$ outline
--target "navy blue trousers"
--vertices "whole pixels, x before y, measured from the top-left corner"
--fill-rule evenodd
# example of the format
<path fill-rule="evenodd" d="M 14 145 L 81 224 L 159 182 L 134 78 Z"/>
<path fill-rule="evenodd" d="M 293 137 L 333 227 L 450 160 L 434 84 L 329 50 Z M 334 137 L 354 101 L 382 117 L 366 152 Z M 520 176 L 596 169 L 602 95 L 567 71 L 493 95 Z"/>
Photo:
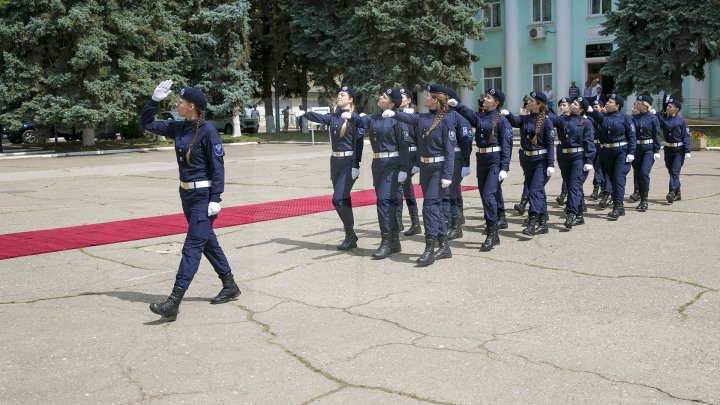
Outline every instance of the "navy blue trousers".
<path fill-rule="evenodd" d="M 404 198 L 411 216 L 418 215 L 417 203 L 414 191 L 412 180 L 413 175 L 408 170 L 406 179 L 398 189 L 398 215 L 402 217 L 403 206 L 402 202 Z M 410 161 L 414 161 L 417 151 L 409 151 L 409 157 Z"/>
<path fill-rule="evenodd" d="M 529 157 L 522 152 L 520 156 L 520 161 L 524 174 L 524 185 L 527 189 L 529 204 L 529 215 L 532 216 L 546 215 L 547 213 L 545 186 L 550 177 L 546 175 L 546 158 L 544 155 Z"/>
<path fill-rule="evenodd" d="M 331 157 L 330 163 L 331 177 L 333 188 L 333 195 L 332 202 L 342 222 L 344 227 L 354 227 L 354 219 L 350 194 L 355 181 L 352 177 L 353 159 L 352 155 L 346 157 Z"/>
<path fill-rule="evenodd" d="M 461 183 L 463 178 L 461 174 L 463 163 L 462 159 L 456 159 L 454 163 L 454 169 L 452 182 L 444 196 L 442 202 L 443 215 L 448 222 L 452 219 L 459 220 L 459 207 L 461 207 L 462 201 Z M 458 203 L 460 200 L 460 206 Z"/>
<path fill-rule="evenodd" d="M 208 217 L 208 207 L 210 199 L 210 188 L 202 188 L 186 190 L 179 188 L 183 211 L 188 224 L 188 229 L 182 250 L 181 260 L 176 277 L 175 286 L 187 290 L 197 272 L 202 256 L 206 257 L 218 275 L 223 275 L 231 271 L 227 258 L 220 246 L 212 227 L 213 223 L 217 216 Z"/>
<path fill-rule="evenodd" d="M 632 164 L 626 162 L 627 149 L 624 145 L 620 147 L 612 148 L 602 148 L 604 167 L 606 173 L 611 179 L 610 181 L 612 185 L 612 197 L 614 201 L 623 201 L 625 192 L 626 178 Z"/>
<path fill-rule="evenodd" d="M 650 174 L 654 161 L 653 157 L 654 153 L 653 144 L 647 145 L 638 145 L 635 154 L 635 158 L 631 165 L 632 165 L 633 171 L 634 185 L 638 188 L 641 195 L 649 192 L 650 182 Z"/>
<path fill-rule="evenodd" d="M 669 188 L 681 188 L 680 178 L 680 174 L 685 158 L 685 151 L 681 148 L 676 148 L 664 147 L 664 157 L 665 163 L 669 176 Z"/>
<path fill-rule="evenodd" d="M 492 227 L 496 226 L 498 221 L 498 200 L 502 200 L 502 195 L 498 175 L 500 171 L 500 153 L 494 152 L 485 154 L 476 153 L 477 161 L 476 167 L 478 186 L 483 206 L 483 214 L 487 226 Z"/>
<path fill-rule="evenodd" d="M 433 168 L 426 164 L 421 163 L 420 178 L 420 183 L 424 197 L 422 212 L 426 238 L 433 239 L 437 239 L 438 235 L 442 236 L 446 236 L 447 232 L 445 217 L 442 211 L 442 201 L 448 191 L 446 187 L 444 190 L 441 186 L 442 172 L 442 168 Z"/>
<path fill-rule="evenodd" d="M 558 163 L 563 180 L 563 184 L 567 186 L 567 202 L 565 210 L 566 213 L 572 213 L 576 215 L 582 214 L 583 189 L 583 184 L 587 174 L 582 170 L 583 166 L 582 152 L 571 154 L 567 154 L 563 153 L 558 156 Z"/>
<path fill-rule="evenodd" d="M 600 151 L 600 144 L 595 143 L 596 153 L 593 160 L 593 169 L 594 173 L 593 180 L 593 186 L 604 186 L 605 182 L 605 176 L 603 168 L 602 159 Z"/>
<path fill-rule="evenodd" d="M 396 220 L 398 200 L 397 198 L 399 186 L 397 162 L 392 162 L 398 158 L 386 158 L 384 159 L 373 159 L 372 164 L 373 184 L 376 194 L 376 205 L 379 225 L 381 233 L 387 234 L 398 229 Z"/>

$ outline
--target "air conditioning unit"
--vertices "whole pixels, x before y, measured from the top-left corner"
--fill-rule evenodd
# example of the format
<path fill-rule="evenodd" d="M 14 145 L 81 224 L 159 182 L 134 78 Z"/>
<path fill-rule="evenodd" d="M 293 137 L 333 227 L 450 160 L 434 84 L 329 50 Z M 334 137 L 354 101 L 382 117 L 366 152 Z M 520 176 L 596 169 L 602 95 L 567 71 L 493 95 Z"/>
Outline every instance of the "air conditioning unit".
<path fill-rule="evenodd" d="M 534 39 L 532 40 L 538 39 L 545 38 L 545 31 L 544 27 L 540 26 L 532 26 L 534 27 L 530 27 L 528 32 L 530 39 Z"/>

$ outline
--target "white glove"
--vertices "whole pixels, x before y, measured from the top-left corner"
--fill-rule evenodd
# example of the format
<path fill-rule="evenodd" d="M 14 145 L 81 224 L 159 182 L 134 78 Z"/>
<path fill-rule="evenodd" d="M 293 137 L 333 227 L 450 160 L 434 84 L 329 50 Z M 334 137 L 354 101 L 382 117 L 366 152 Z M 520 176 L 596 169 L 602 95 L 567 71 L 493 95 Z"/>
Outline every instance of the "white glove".
<path fill-rule="evenodd" d="M 367 114 L 363 113 L 360 113 L 359 116 L 361 117 L 363 117 Z"/>
<path fill-rule="evenodd" d="M 593 112 L 593 110 L 592 106 L 588 106 L 587 111 L 588 112 Z"/>
<path fill-rule="evenodd" d="M 659 153 L 655 153 L 653 156 L 653 160 L 656 160 L 660 158 L 660 154 Z"/>
<path fill-rule="evenodd" d="M 691 154 L 690 153 L 686 153 L 685 155 L 685 159 L 689 159 L 691 158 Z"/>
<path fill-rule="evenodd" d="M 634 161 L 634 155 L 628 154 L 626 157 L 626 163 L 632 163 L 630 162 Z"/>
<path fill-rule="evenodd" d="M 458 101 L 452 98 L 450 98 L 447 103 L 448 105 L 449 106 L 454 108 L 455 107 L 458 105 Z"/>
<path fill-rule="evenodd" d="M 411 174 L 417 174 L 420 170 L 421 169 L 417 166 L 413 166 L 412 171 L 411 169 Z"/>
<path fill-rule="evenodd" d="M 470 173 L 470 168 L 468 167 L 462 167 L 461 172 L 461 177 L 465 177 L 469 175 Z"/>
<path fill-rule="evenodd" d="M 172 87 L 172 80 L 165 80 L 158 85 L 154 91 L 151 97 L 154 101 L 159 102 L 163 100 L 169 96 L 173 91 L 169 89 Z"/>
<path fill-rule="evenodd" d="M 501 170 L 499 173 L 498 178 L 499 181 L 502 181 L 508 177 L 507 172 L 505 170 Z"/>
<path fill-rule="evenodd" d="M 583 169 L 584 172 L 588 172 L 594 169 L 592 164 L 584 164 Z"/>
<path fill-rule="evenodd" d="M 352 168 L 351 175 L 352 179 L 356 179 L 360 176 L 359 175 L 360 172 L 358 168 Z"/>
<path fill-rule="evenodd" d="M 306 112 L 307 111 L 300 110 L 294 115 L 299 118 L 299 117 L 303 116 Z"/>
<path fill-rule="evenodd" d="M 549 177 L 553 174 L 554 174 L 555 171 L 554 167 L 548 167 L 546 171 L 546 175 Z"/>
<path fill-rule="evenodd" d="M 648 111 L 652 114 L 655 115 L 657 113 L 655 109 L 653 108 L 652 108 Z"/>
<path fill-rule="evenodd" d="M 392 110 L 385 110 L 384 112 L 383 110 L 382 117 L 385 118 L 390 118 L 395 116 L 395 112 Z"/>
<path fill-rule="evenodd" d="M 441 187 L 443 188 L 447 188 L 453 182 L 450 180 L 442 179 L 441 182 Z"/>
<path fill-rule="evenodd" d="M 352 114 L 351 113 L 346 111 L 346 112 L 341 113 L 341 118 L 347 120 L 351 118 L 352 116 Z"/>
<path fill-rule="evenodd" d="M 208 206 L 208 216 L 213 216 L 218 214 L 221 210 L 221 208 L 220 203 L 214 202 L 210 202 Z"/>
<path fill-rule="evenodd" d="M 507 109 L 503 109 L 499 112 L 503 115 L 506 116 L 510 114 L 510 113 Z"/>
<path fill-rule="evenodd" d="M 407 178 L 407 172 L 403 171 L 400 171 L 398 174 L 398 182 L 401 183 L 405 182 Z"/>
<path fill-rule="evenodd" d="M 402 111 L 408 114 L 412 114 L 414 113 L 414 109 L 410 108 L 406 108 Z"/>

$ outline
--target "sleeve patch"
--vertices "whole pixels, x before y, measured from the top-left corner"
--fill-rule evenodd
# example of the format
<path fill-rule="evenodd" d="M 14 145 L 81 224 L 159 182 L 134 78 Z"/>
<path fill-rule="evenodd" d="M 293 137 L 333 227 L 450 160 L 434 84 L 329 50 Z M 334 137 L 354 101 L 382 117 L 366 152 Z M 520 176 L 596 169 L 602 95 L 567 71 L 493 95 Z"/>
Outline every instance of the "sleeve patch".
<path fill-rule="evenodd" d="M 215 144 L 214 146 L 213 144 L 213 149 L 215 156 L 222 157 L 224 154 L 224 149 L 222 144 Z"/>

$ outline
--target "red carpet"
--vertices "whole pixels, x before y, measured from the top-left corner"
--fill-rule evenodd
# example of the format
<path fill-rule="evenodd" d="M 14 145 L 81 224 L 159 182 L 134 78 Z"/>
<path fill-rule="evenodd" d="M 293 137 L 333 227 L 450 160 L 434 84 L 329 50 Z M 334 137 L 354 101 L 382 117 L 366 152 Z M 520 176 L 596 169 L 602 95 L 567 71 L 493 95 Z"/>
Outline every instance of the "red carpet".
<path fill-rule="evenodd" d="M 183 214 L 173 214 L 160 216 L 87 225 L 0 235 L 0 260 L 73 249 L 186 233 L 187 225 Z M 332 195 L 319 196 L 224 208 L 214 224 L 214 228 L 219 228 L 304 215 L 333 210 Z M 353 207 L 372 205 L 376 203 L 374 190 L 364 190 L 351 193 Z M 423 198 L 419 185 L 415 185 L 416 197 Z M 462 186 L 463 191 L 478 189 L 472 186 Z"/>

